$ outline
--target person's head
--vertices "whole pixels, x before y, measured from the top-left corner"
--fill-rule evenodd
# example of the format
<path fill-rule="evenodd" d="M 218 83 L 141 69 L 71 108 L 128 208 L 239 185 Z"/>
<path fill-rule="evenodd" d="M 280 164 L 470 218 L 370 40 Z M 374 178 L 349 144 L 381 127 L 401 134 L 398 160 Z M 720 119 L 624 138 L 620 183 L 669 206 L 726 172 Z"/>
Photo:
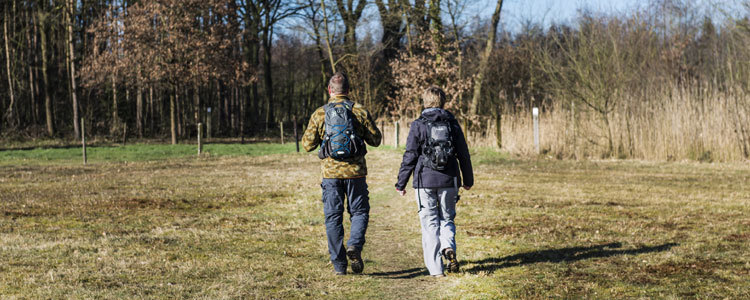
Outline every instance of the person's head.
<path fill-rule="evenodd" d="M 342 72 L 337 72 L 329 79 L 328 90 L 330 95 L 347 95 L 349 92 L 349 88 L 350 88 L 348 79 L 346 75 Z"/>
<path fill-rule="evenodd" d="M 424 90 L 422 97 L 423 103 L 425 109 L 430 108 L 443 108 L 446 100 L 446 96 L 443 90 L 436 86 L 432 86 Z"/>

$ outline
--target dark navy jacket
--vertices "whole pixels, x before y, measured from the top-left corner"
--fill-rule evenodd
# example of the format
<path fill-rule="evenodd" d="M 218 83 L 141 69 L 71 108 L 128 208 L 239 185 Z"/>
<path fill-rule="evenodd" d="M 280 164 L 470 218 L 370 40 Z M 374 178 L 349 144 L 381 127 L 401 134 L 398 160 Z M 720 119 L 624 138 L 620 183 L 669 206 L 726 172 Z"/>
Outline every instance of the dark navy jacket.
<path fill-rule="evenodd" d="M 395 186 L 399 190 L 403 190 L 407 184 L 410 176 L 414 173 L 413 188 L 445 188 L 452 187 L 456 184 L 462 187 L 462 175 L 464 186 L 473 186 L 473 173 L 470 156 L 464 135 L 454 116 L 448 111 L 437 108 L 429 108 L 422 111 L 422 117 L 430 121 L 446 120 L 450 123 L 456 157 L 450 160 L 445 170 L 439 171 L 423 166 L 422 159 L 426 159 L 422 153 L 422 146 L 428 135 L 427 125 L 418 119 L 411 123 L 409 134 L 407 139 L 406 148 L 398 176 L 398 181 Z M 453 178 L 457 179 L 455 184 Z"/>

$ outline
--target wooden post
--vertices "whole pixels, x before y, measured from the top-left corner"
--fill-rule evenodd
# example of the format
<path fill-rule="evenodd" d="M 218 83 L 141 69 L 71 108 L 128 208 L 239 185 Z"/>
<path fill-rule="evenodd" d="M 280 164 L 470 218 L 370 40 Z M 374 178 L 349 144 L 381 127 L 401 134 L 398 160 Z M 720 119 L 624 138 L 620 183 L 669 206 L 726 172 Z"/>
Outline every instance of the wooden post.
<path fill-rule="evenodd" d="M 86 142 L 85 135 L 84 118 L 81 118 L 81 123 L 80 121 L 81 129 L 81 134 L 82 148 L 83 160 L 83 164 L 86 165 L 87 163 L 87 157 Z"/>
<path fill-rule="evenodd" d="M 294 135 L 296 148 L 296 152 L 300 152 L 299 147 L 299 142 L 297 126 L 298 126 L 297 122 L 297 118 L 295 114 L 293 117 Z"/>
<path fill-rule="evenodd" d="M 464 117 L 463 120 L 463 130 L 465 134 L 465 138 L 468 145 L 471 142 L 469 141 L 474 139 L 470 139 L 471 135 L 471 133 L 469 129 L 469 126 L 468 117 Z"/>
<path fill-rule="evenodd" d="M 495 127 L 496 133 L 495 131 L 496 140 L 496 144 L 498 148 L 498 149 L 502 149 L 502 112 L 500 108 L 498 108 L 497 117 L 496 115 L 495 122 Z"/>
<path fill-rule="evenodd" d="M 127 131 L 127 123 L 123 122 L 123 132 L 122 141 L 123 147 L 126 143 Z"/>
<path fill-rule="evenodd" d="M 394 137 L 394 144 L 397 149 L 399 146 L 399 142 L 400 126 L 398 121 L 394 121 L 395 134 Z"/>
<path fill-rule="evenodd" d="M 532 111 L 533 117 L 533 133 L 534 143 L 537 154 L 540 154 L 540 150 L 539 131 L 539 111 L 537 107 L 533 107 Z"/>
<path fill-rule="evenodd" d="M 212 125 L 211 118 L 211 107 L 207 107 L 207 126 L 206 133 L 207 139 L 211 139 L 211 123 Z"/>
<path fill-rule="evenodd" d="M 202 123 L 198 123 L 197 126 L 198 132 L 197 136 L 198 142 L 198 155 L 200 156 L 202 153 L 202 138 L 201 140 L 202 134 Z"/>
<path fill-rule="evenodd" d="M 573 145 L 573 153 L 577 160 L 577 142 L 576 127 L 575 106 L 575 102 L 571 101 L 571 125 L 572 129 Z"/>
<path fill-rule="evenodd" d="M 283 121 L 278 122 L 280 123 L 280 130 L 281 144 L 283 145 L 285 143 L 284 138 L 284 126 Z"/>

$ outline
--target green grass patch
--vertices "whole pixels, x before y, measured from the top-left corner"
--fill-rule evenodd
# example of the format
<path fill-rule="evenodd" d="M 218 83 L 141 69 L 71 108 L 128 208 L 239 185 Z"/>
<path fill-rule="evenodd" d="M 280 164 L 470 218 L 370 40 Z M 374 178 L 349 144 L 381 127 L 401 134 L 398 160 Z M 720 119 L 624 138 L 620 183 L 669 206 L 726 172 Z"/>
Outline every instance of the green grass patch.
<path fill-rule="evenodd" d="M 87 147 L 87 154 L 89 163 L 106 162 L 131 162 L 159 160 L 197 156 L 197 145 L 191 144 L 168 145 L 162 144 L 131 144 L 123 146 L 97 146 Z M 0 151 L 0 164 L 31 164 L 38 163 L 45 164 L 68 163 L 78 163 L 82 161 L 82 149 L 78 147 L 46 148 L 41 147 L 29 150 L 10 150 Z M 253 144 L 205 144 L 203 148 L 204 155 L 209 156 L 259 156 L 284 153 L 292 153 L 296 151 L 294 144 L 279 144 L 255 143 Z"/>

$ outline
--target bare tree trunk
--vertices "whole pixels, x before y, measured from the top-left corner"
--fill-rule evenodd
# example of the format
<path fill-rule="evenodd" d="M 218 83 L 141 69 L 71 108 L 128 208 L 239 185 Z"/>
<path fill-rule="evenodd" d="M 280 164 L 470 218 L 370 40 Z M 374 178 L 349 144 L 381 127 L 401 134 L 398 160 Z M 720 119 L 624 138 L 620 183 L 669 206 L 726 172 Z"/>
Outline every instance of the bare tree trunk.
<path fill-rule="evenodd" d="M 171 141 L 173 145 L 177 145 L 177 138 L 176 115 L 176 107 L 175 98 L 177 93 L 177 89 L 175 88 L 169 96 L 170 100 L 170 123 Z"/>
<path fill-rule="evenodd" d="M 263 49 L 264 51 L 263 56 L 264 78 L 266 97 L 265 102 L 266 108 L 265 123 L 266 121 L 265 128 L 268 132 L 270 122 L 273 122 L 274 116 L 274 111 L 273 107 L 274 103 L 274 97 L 271 59 L 272 61 L 271 52 L 272 45 L 273 27 L 268 26 L 263 29 Z"/>
<path fill-rule="evenodd" d="M 75 4 L 74 0 L 68 0 L 68 43 L 70 62 L 70 78 L 71 90 L 70 90 L 72 102 L 73 109 L 73 113 L 74 133 L 76 138 L 80 140 L 80 131 L 79 118 L 78 103 L 76 94 L 75 67 L 75 57 L 73 41 L 73 16 L 75 9 Z"/>
<path fill-rule="evenodd" d="M 221 84 L 218 79 L 217 81 L 216 79 L 216 105 L 214 108 L 218 114 L 218 132 L 223 132 L 225 126 L 224 121 L 225 116 L 224 115 L 224 110 L 222 109 L 223 103 L 222 95 L 221 90 Z"/>
<path fill-rule="evenodd" d="M 31 111 L 33 124 L 38 124 L 38 106 L 36 100 L 36 91 L 34 73 L 34 61 L 35 55 L 29 55 L 28 60 L 29 90 Z M 31 37 L 31 28 L 28 26 L 26 26 L 25 35 L 26 35 L 27 49 L 28 53 L 34 53 L 35 51 L 34 44 Z M 32 24 L 35 24 L 30 9 L 26 13 L 26 18 L 31 19 Z"/>
<path fill-rule="evenodd" d="M 32 63 L 34 64 L 33 72 L 34 84 L 33 92 L 37 101 L 41 101 L 40 86 L 39 88 L 40 83 L 38 82 L 39 78 L 39 68 L 37 67 L 39 63 L 39 59 L 38 55 L 33 55 Z M 38 49 L 39 42 L 38 37 L 38 17 L 30 8 L 29 13 L 31 15 L 33 27 L 32 36 L 32 45 L 33 53 L 37 53 Z M 40 114 L 42 103 L 34 102 L 35 124 L 39 124 L 41 118 Z"/>
<path fill-rule="evenodd" d="M 178 90 L 175 94 L 175 109 L 177 120 L 176 118 L 177 126 L 177 132 L 178 136 L 182 137 L 184 136 L 183 127 L 183 123 L 184 119 L 183 114 L 183 110 L 184 110 L 180 102 L 180 93 Z"/>
<path fill-rule="evenodd" d="M 239 88 L 235 86 L 234 91 L 235 89 L 235 100 L 238 118 L 239 132 L 241 140 L 241 144 L 242 142 L 244 145 L 245 129 L 245 119 L 244 117 L 246 112 L 245 111 L 244 105 L 242 103 L 239 93 Z"/>
<path fill-rule="evenodd" d="M 336 73 L 335 61 L 334 59 L 332 50 L 330 32 L 328 26 L 328 19 L 325 4 L 325 0 L 321 0 L 321 10 L 323 14 L 323 20 L 325 35 L 325 39 L 327 47 L 327 50 L 331 67 L 332 73 Z"/>
<path fill-rule="evenodd" d="M 354 8 L 352 0 L 346 3 L 342 0 L 336 0 L 336 4 L 340 15 L 345 26 L 344 43 L 346 49 L 346 53 L 356 54 L 357 50 L 356 43 L 356 28 L 359 20 L 368 1 L 358 1 L 357 6 Z"/>
<path fill-rule="evenodd" d="M 40 11 L 40 15 L 38 19 L 40 23 L 41 46 L 42 70 L 42 78 L 44 87 L 43 89 L 45 97 L 45 112 L 47 132 L 49 136 L 54 136 L 54 122 L 52 108 L 52 104 L 51 93 L 49 87 L 48 74 L 47 70 L 48 66 L 47 57 L 47 37 L 45 27 L 46 16 L 43 18 Z"/>
<path fill-rule="evenodd" d="M 143 103 L 142 90 L 141 86 L 140 81 L 136 84 L 136 127 L 138 134 L 138 138 L 143 138 Z"/>
<path fill-rule="evenodd" d="M 495 130 L 496 144 L 498 148 L 498 149 L 502 149 L 502 125 L 503 103 L 501 103 L 497 106 L 496 110 L 495 115 Z"/>
<path fill-rule="evenodd" d="M 488 36 L 488 39 L 483 53 L 482 54 L 480 61 L 479 69 L 475 78 L 474 92 L 470 106 L 470 115 L 473 116 L 477 115 L 480 100 L 483 81 L 488 65 L 490 56 L 494 46 L 497 28 L 500 18 L 500 16 L 503 0 L 498 0 L 497 5 L 492 17 L 491 26 Z"/>
<path fill-rule="evenodd" d="M 150 125 L 149 123 L 150 129 L 149 133 L 152 137 L 154 134 L 154 117 L 155 113 L 154 109 L 153 92 L 153 86 L 149 85 L 149 111 Z"/>
<path fill-rule="evenodd" d="M 444 49 L 442 33 L 442 26 L 440 0 L 430 0 L 430 4 L 429 8 L 428 17 L 430 22 L 429 26 L 433 41 L 436 45 L 438 51 L 438 55 L 441 55 Z M 440 57 L 437 58 L 440 59 Z"/>
<path fill-rule="evenodd" d="M 117 93 L 116 80 L 116 76 L 113 72 L 111 79 L 112 97 L 112 121 L 110 131 L 114 134 L 118 133 L 117 128 L 119 123 L 118 108 Z"/>
<path fill-rule="evenodd" d="M 234 124 L 235 124 L 234 120 L 234 116 L 231 109 L 232 102 L 233 98 L 234 88 L 232 87 L 229 92 L 229 97 L 225 97 L 224 100 L 224 115 L 227 119 L 226 122 L 227 128 L 230 130 L 226 131 L 231 134 L 234 130 L 235 129 Z"/>
<path fill-rule="evenodd" d="M 200 93 L 199 87 L 197 83 L 194 83 L 194 91 L 193 95 L 194 105 L 194 118 L 195 124 L 197 124 L 201 122 L 201 105 L 200 96 L 199 91 Z"/>
<path fill-rule="evenodd" d="M 9 92 L 10 102 L 3 118 L 8 122 L 11 127 L 15 127 L 14 120 L 14 114 L 15 98 L 11 72 L 11 58 L 9 48 L 8 23 L 9 17 L 6 11 L 4 18 L 4 40 L 6 63 L 7 78 L 9 87 Z"/>

